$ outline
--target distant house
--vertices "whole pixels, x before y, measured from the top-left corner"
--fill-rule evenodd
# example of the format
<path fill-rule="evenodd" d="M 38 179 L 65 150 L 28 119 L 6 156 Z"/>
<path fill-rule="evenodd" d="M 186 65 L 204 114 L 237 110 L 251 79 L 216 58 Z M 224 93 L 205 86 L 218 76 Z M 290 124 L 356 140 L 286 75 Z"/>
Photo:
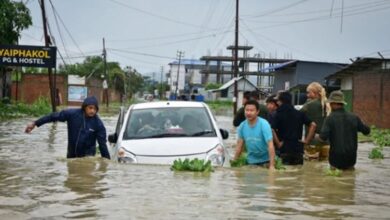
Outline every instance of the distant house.
<path fill-rule="evenodd" d="M 205 82 L 215 83 L 218 81 L 214 75 L 208 76 L 208 80 L 205 79 L 206 75 L 200 72 L 206 68 L 206 62 L 201 60 L 193 59 L 181 59 L 180 62 L 180 69 L 179 66 L 179 61 L 177 60 L 173 61 L 169 63 L 170 69 L 167 75 L 168 83 L 171 89 L 171 93 L 176 93 L 176 84 L 177 86 L 177 92 L 180 94 L 189 94 L 193 92 L 192 90 L 203 87 Z M 217 63 L 214 61 L 209 63 L 209 67 L 211 71 L 217 71 L 218 68 L 220 68 Z M 221 80 L 224 82 L 230 80 L 231 76 L 229 75 L 224 75 Z M 231 65 L 226 64 L 222 62 L 222 68 L 231 68 Z"/>
<path fill-rule="evenodd" d="M 213 100 L 217 99 L 221 99 L 232 100 L 234 96 L 234 82 L 237 81 L 237 86 L 238 98 L 241 99 L 243 95 L 242 96 L 243 92 L 248 91 L 258 90 L 256 86 L 247 79 L 246 78 L 241 76 L 241 77 L 234 78 L 229 81 L 220 87 L 220 88 L 212 90 L 208 90 L 211 95 L 212 93 L 212 97 L 208 97 Z M 238 99 L 238 103 L 241 103 L 240 99 L 239 101 Z"/>
<path fill-rule="evenodd" d="M 294 100 L 294 104 L 303 104 L 307 85 L 315 81 L 320 83 L 326 86 L 325 77 L 338 71 L 342 69 L 347 64 L 330 63 L 311 61 L 293 60 L 280 64 L 268 67 L 261 71 L 269 71 L 274 74 L 273 94 L 281 90 L 290 90 L 293 94 Z"/>
<path fill-rule="evenodd" d="M 347 104 L 347 109 L 359 115 L 365 123 L 382 128 L 390 128 L 390 59 L 370 58 L 358 58 L 356 61 L 339 71 L 327 77 L 327 79 L 337 79 L 341 80 L 341 89 L 345 95 Z"/>

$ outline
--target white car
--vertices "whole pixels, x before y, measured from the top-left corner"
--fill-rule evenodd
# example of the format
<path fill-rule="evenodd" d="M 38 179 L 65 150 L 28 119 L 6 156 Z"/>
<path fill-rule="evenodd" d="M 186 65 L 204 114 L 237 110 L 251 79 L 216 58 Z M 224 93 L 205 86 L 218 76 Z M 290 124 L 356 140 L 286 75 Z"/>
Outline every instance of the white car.
<path fill-rule="evenodd" d="M 173 164 L 174 160 L 187 158 L 192 159 L 196 158 L 206 160 L 210 160 L 213 166 L 223 166 L 226 158 L 228 155 L 223 143 L 223 139 L 227 139 L 229 134 L 226 130 L 218 128 L 215 118 L 207 105 L 201 102 L 179 101 L 160 101 L 160 102 L 138 103 L 130 106 L 125 116 L 120 113 L 115 133 L 109 136 L 109 141 L 115 145 L 111 155 L 113 159 L 123 163 L 158 164 Z"/>

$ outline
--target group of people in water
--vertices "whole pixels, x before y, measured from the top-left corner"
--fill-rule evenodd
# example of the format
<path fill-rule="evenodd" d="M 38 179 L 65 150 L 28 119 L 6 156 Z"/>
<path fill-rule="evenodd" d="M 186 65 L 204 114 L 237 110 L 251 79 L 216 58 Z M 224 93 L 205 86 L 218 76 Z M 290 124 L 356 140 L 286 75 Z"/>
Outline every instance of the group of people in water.
<path fill-rule="evenodd" d="M 307 88 L 307 101 L 299 111 L 293 106 L 291 93 L 287 91 L 282 91 L 275 95 L 269 96 L 265 101 L 266 105 L 259 104 L 259 94 L 257 91 L 245 92 L 243 99 L 243 107 L 238 110 L 233 121 L 233 125 L 237 127 L 237 140 L 236 151 L 233 160 L 237 160 L 245 149 L 247 153 L 247 163 L 251 165 L 256 165 L 268 167 L 270 169 L 274 169 L 275 161 L 276 156 L 280 157 L 284 165 L 302 165 L 304 162 L 304 158 L 321 160 L 328 159 L 332 169 L 353 169 L 356 163 L 357 153 L 357 133 L 361 132 L 367 136 L 370 132 L 370 128 L 362 122 L 360 118 L 354 114 L 345 110 L 344 106 L 347 104 L 344 99 L 344 94 L 340 91 L 333 91 L 327 99 L 325 90 L 321 84 L 313 81 Z"/>
<path fill-rule="evenodd" d="M 370 128 L 362 122 L 360 118 L 354 114 L 345 110 L 346 103 L 342 91 L 333 91 L 328 99 L 324 88 L 316 81 L 307 86 L 307 101 L 299 111 L 293 106 L 291 93 L 287 91 L 282 91 L 275 95 L 270 96 L 265 100 L 266 105 L 259 104 L 259 93 L 255 91 L 244 93 L 243 102 L 243 107 L 239 109 L 234 118 L 233 125 L 237 127 L 237 141 L 236 150 L 233 160 L 238 159 L 246 148 L 248 164 L 268 167 L 274 169 L 276 156 L 280 157 L 283 163 L 287 165 L 302 165 L 305 157 L 309 159 L 317 158 L 322 159 L 328 158 L 331 168 L 344 169 L 353 169 L 357 159 L 357 133 L 361 132 L 367 136 L 370 132 Z M 67 122 L 68 126 L 68 147 L 67 158 L 94 156 L 96 152 L 96 142 L 98 142 L 101 156 L 110 159 L 106 143 L 107 138 L 105 126 L 97 114 L 99 107 L 96 97 L 89 97 L 84 100 L 81 109 L 67 109 L 47 115 L 27 125 L 25 132 L 30 133 L 36 126 L 40 126 L 46 123 L 58 121 Z"/>

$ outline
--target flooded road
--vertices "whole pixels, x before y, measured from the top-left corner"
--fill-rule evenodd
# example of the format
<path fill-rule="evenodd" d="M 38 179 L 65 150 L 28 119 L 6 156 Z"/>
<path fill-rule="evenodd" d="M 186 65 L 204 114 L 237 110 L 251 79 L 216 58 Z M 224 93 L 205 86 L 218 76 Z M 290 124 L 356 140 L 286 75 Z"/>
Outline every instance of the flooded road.
<path fill-rule="evenodd" d="M 96 157 L 66 160 L 67 136 L 65 123 L 47 124 L 35 130 L 30 134 L 23 133 L 26 124 L 30 119 L 21 119 L 0 123 L 0 219 L 57 219 L 76 218 L 99 219 L 191 219 L 195 218 L 210 219 L 366 219 L 389 219 L 390 213 L 390 148 L 385 148 L 385 159 L 377 161 L 368 159 L 368 154 L 373 145 L 369 144 L 359 144 L 358 159 L 355 171 L 344 172 L 341 177 L 326 176 L 323 171 L 327 166 L 327 162 L 306 162 L 302 168 L 289 167 L 287 171 L 278 171 L 271 173 L 262 168 L 221 168 L 210 174 L 201 174 L 186 172 L 173 172 L 166 166 L 124 165 Z M 235 134 L 231 124 L 231 117 L 217 116 L 220 127 L 230 130 L 230 137 L 226 142 L 231 155 L 234 151 Z M 117 117 L 103 117 L 109 134 L 113 132 Z"/>

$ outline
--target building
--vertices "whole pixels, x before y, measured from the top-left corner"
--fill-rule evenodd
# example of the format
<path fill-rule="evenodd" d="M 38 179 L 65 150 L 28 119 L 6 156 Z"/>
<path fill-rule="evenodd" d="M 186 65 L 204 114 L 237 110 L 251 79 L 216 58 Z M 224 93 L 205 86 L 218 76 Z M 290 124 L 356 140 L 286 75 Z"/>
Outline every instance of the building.
<path fill-rule="evenodd" d="M 74 75 L 56 75 L 55 79 L 56 83 L 56 103 L 59 105 L 79 106 L 87 96 L 95 96 L 102 106 L 104 100 L 103 80 L 92 77 L 86 80 L 84 77 L 78 77 Z M 31 104 L 33 103 L 41 97 L 50 97 L 49 79 L 47 74 L 22 74 L 22 78 L 12 82 L 12 99 Z M 109 101 L 120 102 L 120 93 L 113 89 L 109 89 Z"/>
<path fill-rule="evenodd" d="M 206 62 L 194 59 L 180 59 L 180 67 L 178 59 L 170 63 L 169 62 L 170 69 L 167 75 L 167 79 L 171 94 L 176 94 L 174 93 L 183 94 L 191 94 L 195 88 L 204 87 L 206 82 L 213 83 L 217 83 L 217 79 L 216 76 L 208 78 L 208 82 L 205 78 L 205 75 L 200 72 L 206 68 Z M 230 70 L 231 66 L 223 63 L 219 64 L 216 62 L 210 62 L 209 66 L 208 68 L 212 71 L 216 71 L 219 67 Z M 230 76 L 225 76 L 220 79 L 224 82 L 230 80 Z M 177 91 L 175 90 L 177 86 Z"/>
<path fill-rule="evenodd" d="M 210 95 L 209 95 L 208 99 L 211 100 L 222 99 L 229 100 L 233 100 L 234 94 L 234 82 L 237 81 L 237 90 L 238 98 L 240 99 L 242 98 L 245 91 L 249 91 L 258 90 L 256 86 L 247 79 L 246 78 L 241 76 L 241 77 L 234 78 L 229 81 L 223 85 L 219 88 L 218 89 L 208 90 Z M 238 100 L 238 104 L 242 102 L 242 100 Z"/>
<path fill-rule="evenodd" d="M 355 113 L 366 123 L 370 125 L 374 125 L 381 128 L 390 128 L 390 67 L 390 59 L 372 58 L 358 58 L 351 64 L 326 78 L 329 79 L 337 79 L 341 81 L 341 89 L 345 96 L 347 104 L 346 108 Z"/>
<path fill-rule="evenodd" d="M 290 90 L 293 94 L 294 100 L 294 104 L 302 104 L 305 100 L 306 89 L 307 85 L 313 82 L 319 82 L 325 86 L 326 82 L 325 77 L 336 72 L 340 70 L 347 65 L 343 64 L 311 61 L 293 60 L 287 62 L 268 67 L 262 70 L 262 72 L 268 72 L 274 75 L 273 94 L 281 90 Z M 327 86 L 333 86 L 332 84 Z"/>

